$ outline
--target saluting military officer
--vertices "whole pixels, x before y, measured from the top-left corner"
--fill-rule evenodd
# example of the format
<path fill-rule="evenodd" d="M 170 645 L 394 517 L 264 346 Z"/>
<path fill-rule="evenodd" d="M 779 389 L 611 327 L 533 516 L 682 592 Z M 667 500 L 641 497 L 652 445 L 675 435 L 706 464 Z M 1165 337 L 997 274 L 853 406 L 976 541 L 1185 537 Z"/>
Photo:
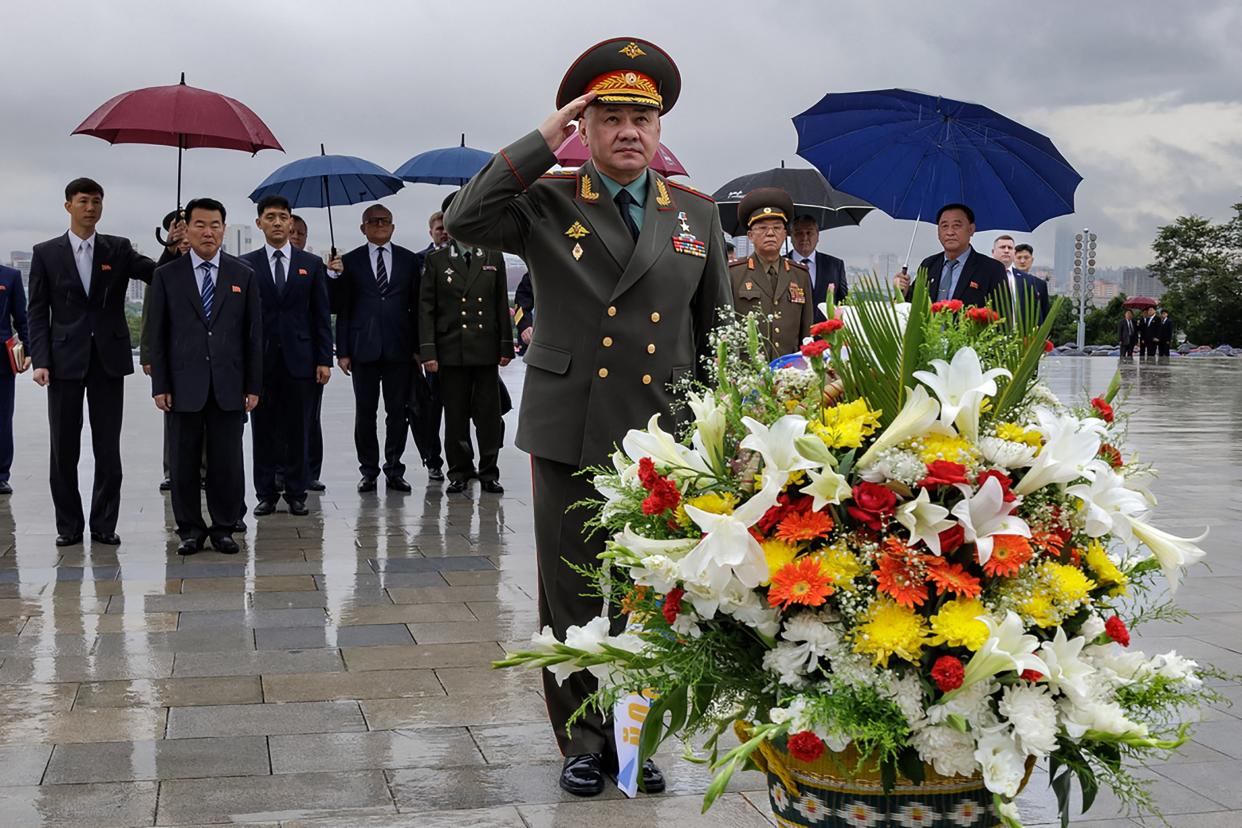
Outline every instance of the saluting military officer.
<path fill-rule="evenodd" d="M 514 252 L 526 261 L 532 278 L 537 326 L 525 356 L 527 368 L 516 444 L 533 456 L 534 517 L 539 574 L 539 621 L 562 637 L 569 626 L 585 624 L 602 611 L 602 601 L 582 596 L 594 588 L 569 567 L 595 562 L 604 545 L 603 537 L 584 538 L 585 510 L 569 508 L 579 499 L 599 497 L 581 468 L 605 463 L 628 429 L 642 427 L 658 411 L 669 426 L 670 382 L 702 370 L 701 357 L 709 354 L 708 335 L 729 295 L 723 237 L 716 205 L 707 197 L 665 179 L 647 168 L 659 144 L 661 115 L 670 111 L 680 92 L 680 76 L 672 59 L 655 44 L 635 38 L 618 38 L 599 43 L 579 57 L 565 75 L 557 95 L 557 110 L 538 128 L 499 152 L 461 191 L 444 218 L 451 235 L 471 245 Z M 582 797 L 602 792 L 605 773 L 616 773 L 611 722 L 590 710 L 569 729 L 566 722 L 597 685 L 588 673 L 577 673 L 559 686 L 546 671 L 543 678 L 549 716 L 565 759 L 560 787 Z M 544 175 L 557 163 L 553 151 L 574 133 L 576 119 L 592 158 L 573 173 Z M 663 791 L 665 780 L 652 762 L 642 769 L 644 791 Z"/>
<path fill-rule="evenodd" d="M 780 255 L 794 211 L 791 197 L 781 188 L 767 187 L 753 190 L 744 197 L 738 207 L 739 219 L 746 224 L 753 251 L 748 258 L 729 261 L 729 272 L 735 308 L 739 314 L 758 312 L 759 326 L 766 357 L 769 361 L 798 351 L 812 324 L 814 313 L 809 272 L 805 266 Z"/>
<path fill-rule="evenodd" d="M 449 243 L 426 254 L 420 287 L 419 328 L 421 334 L 420 355 L 426 372 L 438 374 L 445 425 L 445 453 L 448 465 L 448 493 L 463 493 L 471 477 L 477 476 L 484 492 L 500 494 L 504 491 L 499 481 L 498 457 L 504 437 L 498 369 L 510 363 L 515 352 L 509 313 L 505 261 L 501 252 L 461 244 L 454 238 Z M 479 463 L 476 471 L 469 427 L 473 419 L 478 443 Z M 451 202 L 455 194 L 450 194 L 445 205 Z"/>

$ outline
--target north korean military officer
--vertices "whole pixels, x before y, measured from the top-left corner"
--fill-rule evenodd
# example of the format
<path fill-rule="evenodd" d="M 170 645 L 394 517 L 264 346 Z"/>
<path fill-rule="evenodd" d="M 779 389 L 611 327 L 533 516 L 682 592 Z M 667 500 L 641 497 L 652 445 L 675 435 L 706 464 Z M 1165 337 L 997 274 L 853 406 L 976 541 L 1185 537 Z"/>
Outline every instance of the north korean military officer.
<path fill-rule="evenodd" d="M 600 599 L 587 597 L 594 587 L 569 567 L 595 563 L 604 546 L 603 535 L 584 536 L 585 510 L 569 508 L 580 499 L 599 497 L 582 468 L 605 463 L 628 429 L 642 428 L 657 411 L 670 428 L 671 382 L 702 371 L 718 309 L 730 302 L 722 233 L 715 203 L 647 168 L 659 144 L 661 116 L 672 108 L 680 92 L 680 78 L 673 60 L 655 44 L 635 38 L 618 38 L 591 47 L 570 67 L 557 93 L 557 110 L 539 127 L 499 152 L 461 191 L 444 218 L 451 236 L 467 244 L 521 255 L 531 272 L 538 326 L 524 358 L 527 366 L 516 445 L 532 455 L 535 535 L 539 568 L 539 622 L 563 637 L 568 626 L 585 624 L 604 610 Z M 573 795 L 592 796 L 603 791 L 605 774 L 616 770 L 612 726 L 607 717 L 590 709 L 569 728 L 567 721 L 597 685 L 586 672 L 573 675 L 561 686 L 546 672 L 543 678 L 549 716 L 565 759 L 559 784 Z M 546 174 L 557 162 L 553 151 L 575 132 L 576 119 L 592 158 L 573 173 Z M 648 793 L 663 790 L 665 780 L 653 763 L 643 767 L 642 784 Z"/>
<path fill-rule="evenodd" d="M 502 494 L 497 461 L 503 438 L 499 368 L 511 362 L 514 352 L 504 256 L 498 251 L 463 245 L 454 239 L 425 255 L 419 301 L 420 356 L 427 373 L 439 375 L 439 392 L 444 409 L 445 447 L 449 481 L 447 493 L 464 493 L 471 477 L 478 477 L 484 492 Z M 476 471 L 469 428 L 473 420 L 479 448 L 479 464 Z"/>
<path fill-rule="evenodd" d="M 739 219 L 746 224 L 748 237 L 754 250 L 748 258 L 730 261 L 729 272 L 735 308 L 739 314 L 758 313 L 760 331 L 766 357 L 770 361 L 784 355 L 798 352 L 804 338 L 808 336 L 814 314 L 809 273 L 806 267 L 781 256 L 781 250 L 788 235 L 788 225 L 793 215 L 793 204 L 789 195 L 780 188 L 758 188 L 745 196 L 738 206 Z"/>

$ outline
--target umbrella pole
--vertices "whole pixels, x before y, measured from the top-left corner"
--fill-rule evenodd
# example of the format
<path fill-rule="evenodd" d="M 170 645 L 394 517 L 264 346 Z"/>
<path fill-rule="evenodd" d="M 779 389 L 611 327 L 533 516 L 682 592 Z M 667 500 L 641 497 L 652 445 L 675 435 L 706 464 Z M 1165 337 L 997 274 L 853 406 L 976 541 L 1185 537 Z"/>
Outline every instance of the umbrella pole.
<path fill-rule="evenodd" d="M 337 258 L 337 251 L 335 247 L 333 223 L 331 213 L 331 205 L 328 198 L 328 185 L 327 176 L 321 177 L 324 193 L 324 199 L 327 210 L 330 234 L 330 252 L 331 258 Z"/>
<path fill-rule="evenodd" d="M 913 245 L 917 236 L 917 232 L 921 218 L 921 211 L 917 219 L 916 218 L 914 227 L 903 266 L 902 269 L 902 273 L 908 275 L 908 267 L 912 253 Z"/>

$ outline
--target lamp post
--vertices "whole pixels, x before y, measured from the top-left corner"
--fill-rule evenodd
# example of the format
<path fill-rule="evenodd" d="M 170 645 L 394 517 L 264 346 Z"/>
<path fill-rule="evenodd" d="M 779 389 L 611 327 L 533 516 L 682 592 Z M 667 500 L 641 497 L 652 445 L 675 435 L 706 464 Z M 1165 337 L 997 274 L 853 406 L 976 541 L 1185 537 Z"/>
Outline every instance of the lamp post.
<path fill-rule="evenodd" d="M 1075 234 L 1075 249 L 1072 286 L 1078 314 L 1077 334 L 1076 338 L 1077 348 L 1081 351 L 1085 345 L 1085 319 L 1088 297 L 1092 295 L 1093 289 L 1096 259 L 1097 235 L 1085 227 L 1082 232 Z"/>

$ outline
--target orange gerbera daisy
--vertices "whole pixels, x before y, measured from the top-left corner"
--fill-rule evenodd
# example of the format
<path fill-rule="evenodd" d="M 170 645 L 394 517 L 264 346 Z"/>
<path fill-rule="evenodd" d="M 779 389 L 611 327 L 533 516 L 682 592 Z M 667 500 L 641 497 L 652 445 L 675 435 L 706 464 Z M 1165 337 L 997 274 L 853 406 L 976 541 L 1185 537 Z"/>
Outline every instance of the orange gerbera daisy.
<path fill-rule="evenodd" d="M 879 568 L 872 573 L 876 576 L 878 590 L 892 597 L 900 604 L 912 609 L 925 603 L 929 595 L 926 570 L 923 561 L 923 556 L 914 552 L 897 538 L 890 537 L 885 542 L 886 553 L 878 559 Z"/>
<path fill-rule="evenodd" d="M 1062 536 L 1054 532 L 1034 531 L 1029 542 L 1032 547 L 1052 557 L 1059 557 L 1062 555 L 1065 541 Z"/>
<path fill-rule="evenodd" d="M 1022 536 L 1014 535 L 994 535 L 992 555 L 983 566 L 985 574 L 992 576 L 1013 576 L 1033 557 L 1033 550 L 1028 540 Z"/>
<path fill-rule="evenodd" d="M 819 561 L 810 557 L 805 557 L 784 565 L 772 578 L 768 596 L 769 606 L 787 608 L 794 603 L 809 606 L 820 606 L 834 590 Z"/>
<path fill-rule="evenodd" d="M 834 525 L 832 518 L 826 512 L 808 511 L 792 511 L 782 519 L 777 528 L 776 537 L 788 543 L 794 543 L 826 537 Z"/>
<path fill-rule="evenodd" d="M 967 572 L 962 565 L 950 562 L 942 558 L 929 556 L 925 559 L 927 567 L 927 577 L 937 588 L 941 592 L 946 593 L 950 592 L 962 597 L 975 598 L 981 593 L 981 581 L 975 576 Z"/>

